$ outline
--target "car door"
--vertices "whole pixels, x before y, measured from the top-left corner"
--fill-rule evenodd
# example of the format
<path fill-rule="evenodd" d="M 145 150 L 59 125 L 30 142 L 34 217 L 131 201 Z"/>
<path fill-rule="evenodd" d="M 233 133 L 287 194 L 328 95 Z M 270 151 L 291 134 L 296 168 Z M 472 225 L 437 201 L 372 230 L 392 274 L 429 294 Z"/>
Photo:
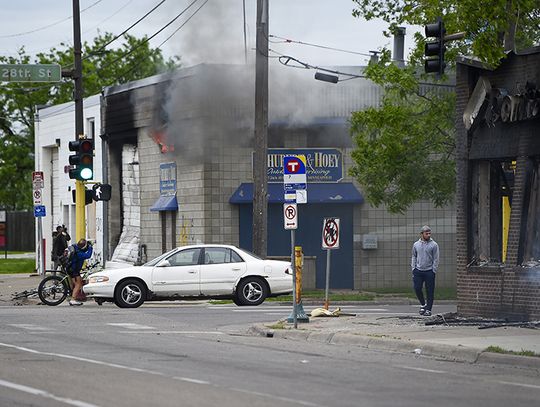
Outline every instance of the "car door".
<path fill-rule="evenodd" d="M 201 277 L 201 292 L 205 295 L 228 295 L 232 293 L 235 282 L 245 273 L 247 267 L 245 262 L 233 249 L 224 247 L 206 247 L 204 250 L 204 258 L 201 265 L 201 269 L 200 273 Z"/>
<path fill-rule="evenodd" d="M 152 283 L 154 293 L 159 296 L 171 296 L 175 295 L 184 296 L 191 296 L 200 295 L 200 269 L 199 260 L 201 252 L 201 248 L 191 248 L 178 251 L 160 262 L 155 266 L 152 272 Z"/>

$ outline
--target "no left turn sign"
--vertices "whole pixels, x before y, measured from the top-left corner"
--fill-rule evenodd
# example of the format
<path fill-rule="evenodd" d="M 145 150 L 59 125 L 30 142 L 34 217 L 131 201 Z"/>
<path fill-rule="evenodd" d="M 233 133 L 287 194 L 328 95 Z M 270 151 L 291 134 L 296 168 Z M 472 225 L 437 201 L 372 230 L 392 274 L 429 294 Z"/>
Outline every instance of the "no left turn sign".
<path fill-rule="evenodd" d="M 339 231 L 340 218 L 326 218 L 323 220 L 322 241 L 322 249 L 339 249 Z"/>

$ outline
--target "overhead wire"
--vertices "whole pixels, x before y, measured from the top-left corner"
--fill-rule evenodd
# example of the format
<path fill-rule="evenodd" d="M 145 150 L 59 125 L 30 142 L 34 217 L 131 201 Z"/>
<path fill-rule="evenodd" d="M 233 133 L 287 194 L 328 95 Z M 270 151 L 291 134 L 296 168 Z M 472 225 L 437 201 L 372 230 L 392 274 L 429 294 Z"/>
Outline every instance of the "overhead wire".
<path fill-rule="evenodd" d="M 370 57 L 371 55 L 366 53 L 358 52 L 332 47 L 316 44 L 301 41 L 288 39 L 287 38 L 274 35 L 269 35 L 270 38 L 276 38 L 284 40 L 282 41 L 268 41 L 274 43 L 294 43 L 296 44 L 310 46 L 318 48 L 336 51 L 341 52 Z"/>
<path fill-rule="evenodd" d="M 105 68 L 109 66 L 114 64 L 132 53 L 142 46 L 149 42 L 152 39 L 159 34 L 173 23 L 191 8 L 198 0 L 194 0 L 177 15 L 164 26 L 153 34 L 152 36 L 148 37 L 143 40 L 135 47 L 126 53 L 116 58 L 108 64 L 102 67 L 97 70 L 99 72 Z"/>
<path fill-rule="evenodd" d="M 193 13 L 190 17 L 188 17 L 184 23 L 183 23 L 168 37 L 155 48 L 160 49 L 162 48 L 160 47 L 164 44 L 171 38 L 183 27 L 196 15 L 209 0 L 205 0 Z M 143 61 L 138 62 L 140 63 L 134 65 L 133 67 L 126 71 L 120 74 L 122 75 L 119 76 L 124 76 L 130 73 L 140 66 Z M 113 84 L 111 84 L 107 86 L 111 86 Z"/>
<path fill-rule="evenodd" d="M 24 32 L 17 33 L 13 34 L 4 35 L 0 35 L 0 38 L 10 38 L 22 36 L 33 33 L 41 31 L 54 26 L 60 24 L 73 18 L 73 15 L 58 21 L 39 28 Z M 104 0 L 98 0 L 92 4 L 84 9 L 80 10 L 81 13 L 86 11 L 98 4 Z"/>

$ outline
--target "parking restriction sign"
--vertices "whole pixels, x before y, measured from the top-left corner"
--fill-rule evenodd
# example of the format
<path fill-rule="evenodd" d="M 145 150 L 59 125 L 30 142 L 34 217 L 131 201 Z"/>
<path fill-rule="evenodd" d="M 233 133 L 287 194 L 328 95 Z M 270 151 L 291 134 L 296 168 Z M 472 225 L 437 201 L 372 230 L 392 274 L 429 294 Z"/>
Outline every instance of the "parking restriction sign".
<path fill-rule="evenodd" d="M 326 218 L 323 220 L 322 241 L 322 249 L 339 249 L 339 230 L 340 218 Z"/>
<path fill-rule="evenodd" d="M 297 229 L 298 223 L 298 218 L 297 205 L 293 203 L 288 203 L 284 204 L 284 229 L 288 230 L 291 229 Z"/>

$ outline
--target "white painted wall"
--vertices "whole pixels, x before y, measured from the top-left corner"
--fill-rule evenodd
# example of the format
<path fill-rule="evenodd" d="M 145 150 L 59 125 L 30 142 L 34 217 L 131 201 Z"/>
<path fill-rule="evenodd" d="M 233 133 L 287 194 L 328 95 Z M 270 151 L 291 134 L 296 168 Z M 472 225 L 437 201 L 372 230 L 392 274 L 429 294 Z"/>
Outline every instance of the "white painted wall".
<path fill-rule="evenodd" d="M 74 153 L 68 150 L 68 142 L 75 140 L 75 123 L 74 102 L 59 105 L 38 109 L 35 122 L 35 170 L 44 172 L 43 203 L 46 207 L 46 215 L 43 219 L 43 237 L 46 241 L 45 257 L 47 270 L 51 265 L 52 233 L 56 226 L 64 224 L 67 228 L 72 238 L 71 243 L 75 243 L 75 206 L 73 202 L 71 190 L 75 188 L 75 180 L 71 180 L 63 168 L 69 164 L 68 156 Z M 84 129 L 85 135 L 90 136 L 90 121 L 94 120 L 94 142 L 95 146 L 94 169 L 94 181 L 102 181 L 102 141 L 99 136 L 101 127 L 100 102 L 100 95 L 95 95 L 85 99 L 83 103 Z M 95 239 L 94 246 L 94 257 L 103 260 L 103 202 L 95 202 L 86 206 L 87 238 Z M 86 187 L 91 189 L 91 184 Z"/>

